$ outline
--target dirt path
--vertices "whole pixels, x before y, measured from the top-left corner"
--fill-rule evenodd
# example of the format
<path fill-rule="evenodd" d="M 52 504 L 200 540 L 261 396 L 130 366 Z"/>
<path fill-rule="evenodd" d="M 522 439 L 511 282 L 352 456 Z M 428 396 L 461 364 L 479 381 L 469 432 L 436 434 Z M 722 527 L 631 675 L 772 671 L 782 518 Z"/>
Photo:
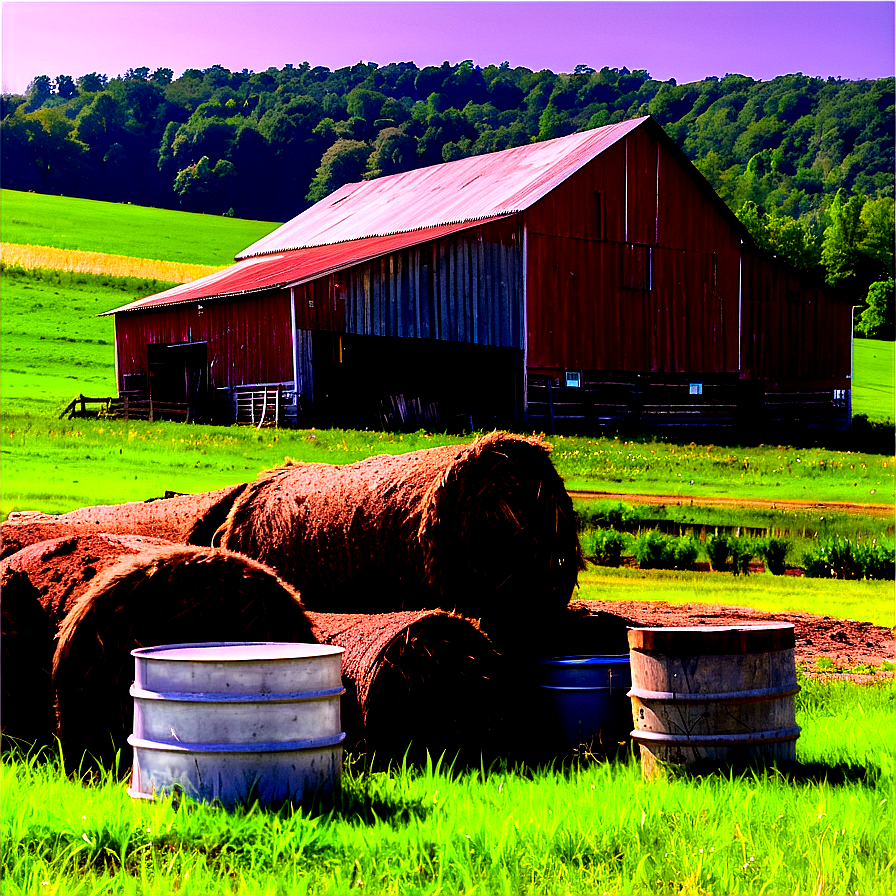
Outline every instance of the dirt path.
<path fill-rule="evenodd" d="M 587 490 L 570 490 L 569 494 L 573 499 L 594 500 L 616 500 L 627 503 L 658 504 L 681 506 L 685 505 L 741 507 L 747 509 L 764 509 L 800 511 L 819 510 L 886 517 L 894 515 L 894 506 L 882 504 L 785 500 L 766 500 L 700 496 L 624 494 Z"/>

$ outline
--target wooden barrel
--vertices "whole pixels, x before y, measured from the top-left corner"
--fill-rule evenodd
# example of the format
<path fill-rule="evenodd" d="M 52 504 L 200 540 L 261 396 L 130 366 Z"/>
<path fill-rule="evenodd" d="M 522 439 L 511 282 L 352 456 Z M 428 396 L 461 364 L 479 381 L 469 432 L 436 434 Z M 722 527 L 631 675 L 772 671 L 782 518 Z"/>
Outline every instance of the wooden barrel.
<path fill-rule="evenodd" d="M 629 630 L 632 686 L 630 691 L 634 728 L 631 738 L 640 745 L 643 774 L 653 778 L 666 765 L 689 771 L 754 762 L 795 761 L 795 743 L 801 729 L 795 724 L 794 696 L 800 690 L 796 679 L 794 627 L 789 624 L 759 624 L 755 625 L 645 628 Z"/>

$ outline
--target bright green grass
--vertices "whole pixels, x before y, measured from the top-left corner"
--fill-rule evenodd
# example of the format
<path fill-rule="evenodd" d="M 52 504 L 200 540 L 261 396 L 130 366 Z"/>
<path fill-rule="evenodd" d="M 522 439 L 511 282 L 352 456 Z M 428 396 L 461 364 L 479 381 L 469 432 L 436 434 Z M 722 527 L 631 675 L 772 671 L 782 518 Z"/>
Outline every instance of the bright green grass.
<path fill-rule="evenodd" d="M 2 216 L 0 231 L 3 242 L 49 246 L 160 260 L 223 266 L 232 263 L 236 254 L 275 229 L 279 223 L 247 220 L 8 190 L 1 190 Z"/>
<path fill-rule="evenodd" d="M 597 489 L 611 493 L 637 493 L 665 495 L 685 503 L 692 499 L 698 504 L 701 497 L 727 497 L 748 500 L 807 500 L 819 502 L 894 503 L 894 457 L 818 448 L 797 448 L 769 445 L 742 447 L 703 445 L 679 445 L 642 438 L 628 440 L 555 436 L 550 439 L 554 446 L 552 457 L 569 490 Z"/>
<path fill-rule="evenodd" d="M 12 409 L 56 416 L 72 397 L 80 392 L 93 397 L 117 395 L 114 364 L 114 318 L 97 316 L 137 297 L 160 291 L 171 285 L 154 280 L 126 279 L 51 271 L 23 271 L 12 268 L 2 268 L 3 301 L 0 305 L 0 370 L 0 394 L 5 412 Z"/>
<path fill-rule="evenodd" d="M 588 569 L 579 575 L 579 586 L 574 595 L 575 599 L 609 601 L 621 600 L 640 601 L 662 601 L 674 604 L 689 603 L 748 607 L 772 613 L 805 611 L 814 614 L 865 621 L 879 626 L 892 627 L 896 624 L 896 609 L 894 605 L 894 584 L 890 581 L 856 581 L 817 579 L 793 576 L 777 576 L 767 573 L 736 577 L 732 574 L 600 567 L 589 565 Z"/>
<path fill-rule="evenodd" d="M 871 420 L 893 420 L 896 415 L 894 404 L 894 379 L 896 375 L 896 343 L 889 341 L 865 339 L 855 339 L 853 344 L 854 358 L 853 413 L 864 414 Z"/>
<path fill-rule="evenodd" d="M 594 894 L 882 894 L 894 892 L 894 800 L 893 683 L 861 685 L 804 680 L 797 704 L 799 770 L 790 778 L 775 772 L 645 781 L 635 760 L 583 761 L 530 773 L 506 767 L 450 773 L 436 765 L 375 771 L 350 761 L 339 797 L 316 812 L 242 810 L 231 814 L 188 803 L 175 810 L 170 801 L 131 801 L 122 782 L 109 776 L 93 787 L 64 777 L 55 765 L 7 759 L 2 767 L 2 894 L 261 893 L 366 894 Z"/>

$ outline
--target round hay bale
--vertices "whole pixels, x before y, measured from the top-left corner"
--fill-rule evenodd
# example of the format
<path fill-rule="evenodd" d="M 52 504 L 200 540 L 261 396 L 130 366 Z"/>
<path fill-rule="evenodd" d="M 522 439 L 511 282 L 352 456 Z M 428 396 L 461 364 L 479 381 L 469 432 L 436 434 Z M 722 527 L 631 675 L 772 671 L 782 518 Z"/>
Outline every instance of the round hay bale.
<path fill-rule="evenodd" d="M 138 647 L 177 643 L 256 641 L 316 642 L 297 593 L 270 569 L 253 560 L 225 550 L 178 545 L 155 545 L 124 559 L 93 579 L 61 623 L 53 665 L 53 681 L 57 703 L 57 730 L 68 760 L 78 763 L 85 751 L 107 765 L 119 750 L 128 761 L 131 753 L 125 741 L 132 728 L 132 701 L 128 691 L 134 675 L 134 659 L 129 652 Z"/>
<path fill-rule="evenodd" d="M 103 533 L 89 533 L 54 538 L 30 544 L 0 562 L 0 569 L 19 572 L 20 578 L 11 580 L 9 587 L 11 592 L 25 587 L 36 590 L 37 598 L 55 633 L 67 613 L 97 575 L 120 562 L 126 556 L 138 554 L 152 547 L 170 545 L 167 540 L 130 535 L 114 535 Z"/>
<path fill-rule="evenodd" d="M 548 445 L 539 439 L 494 433 L 466 445 L 438 447 L 395 456 L 377 456 L 350 465 L 302 464 L 269 471 L 247 488 L 233 506 L 220 532 L 220 545 L 266 562 L 301 591 L 306 607 L 323 612 L 376 613 L 440 607 L 480 621 L 491 637 L 500 629 L 512 632 L 515 621 L 530 627 L 539 614 L 558 612 L 568 603 L 583 565 L 572 503 L 550 459 Z"/>
<path fill-rule="evenodd" d="M 473 755 L 477 763 L 481 754 L 495 753 L 503 743 L 502 669 L 499 655 L 475 622 L 448 611 L 436 609 L 369 615 L 307 612 L 317 641 L 343 648 L 343 725 L 347 746 L 372 753 L 383 759 L 403 757 L 410 745 L 412 758 L 422 759 L 427 751 L 433 756 Z"/>
<path fill-rule="evenodd" d="M 55 629 L 41 606 L 39 594 L 24 572 L 5 568 L 0 573 L 0 613 L 2 620 L 0 627 L 0 724 L 2 729 L 4 750 L 11 745 L 10 738 L 25 744 L 46 744 L 50 742 L 54 727 L 54 719 L 51 674 Z"/>
<path fill-rule="evenodd" d="M 233 503 L 245 488 L 244 483 L 209 492 L 114 505 L 90 506 L 59 515 L 52 515 L 29 512 L 13 513 L 0 527 L 3 544 L 3 557 L 8 556 L 15 544 L 26 545 L 35 541 L 81 534 L 105 533 L 112 534 L 132 534 L 158 538 L 177 543 L 210 546 L 215 532 L 224 521 Z"/>

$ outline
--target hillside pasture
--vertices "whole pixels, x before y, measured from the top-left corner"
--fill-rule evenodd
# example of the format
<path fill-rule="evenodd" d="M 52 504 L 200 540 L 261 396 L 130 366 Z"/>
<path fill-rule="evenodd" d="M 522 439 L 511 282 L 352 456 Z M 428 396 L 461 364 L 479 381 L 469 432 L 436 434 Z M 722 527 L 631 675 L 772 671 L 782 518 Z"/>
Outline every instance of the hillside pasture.
<path fill-rule="evenodd" d="M 896 407 L 894 407 L 894 381 L 896 374 L 896 342 L 890 341 L 866 339 L 855 339 L 853 345 L 854 357 L 853 414 L 865 414 L 871 421 L 893 421 L 896 416 Z"/>
<path fill-rule="evenodd" d="M 232 263 L 236 254 L 279 226 L 278 222 L 255 221 L 75 198 L 9 190 L 5 189 L 0 192 L 3 219 L 0 228 L 3 242 L 107 253 L 117 255 L 223 267 Z"/>

